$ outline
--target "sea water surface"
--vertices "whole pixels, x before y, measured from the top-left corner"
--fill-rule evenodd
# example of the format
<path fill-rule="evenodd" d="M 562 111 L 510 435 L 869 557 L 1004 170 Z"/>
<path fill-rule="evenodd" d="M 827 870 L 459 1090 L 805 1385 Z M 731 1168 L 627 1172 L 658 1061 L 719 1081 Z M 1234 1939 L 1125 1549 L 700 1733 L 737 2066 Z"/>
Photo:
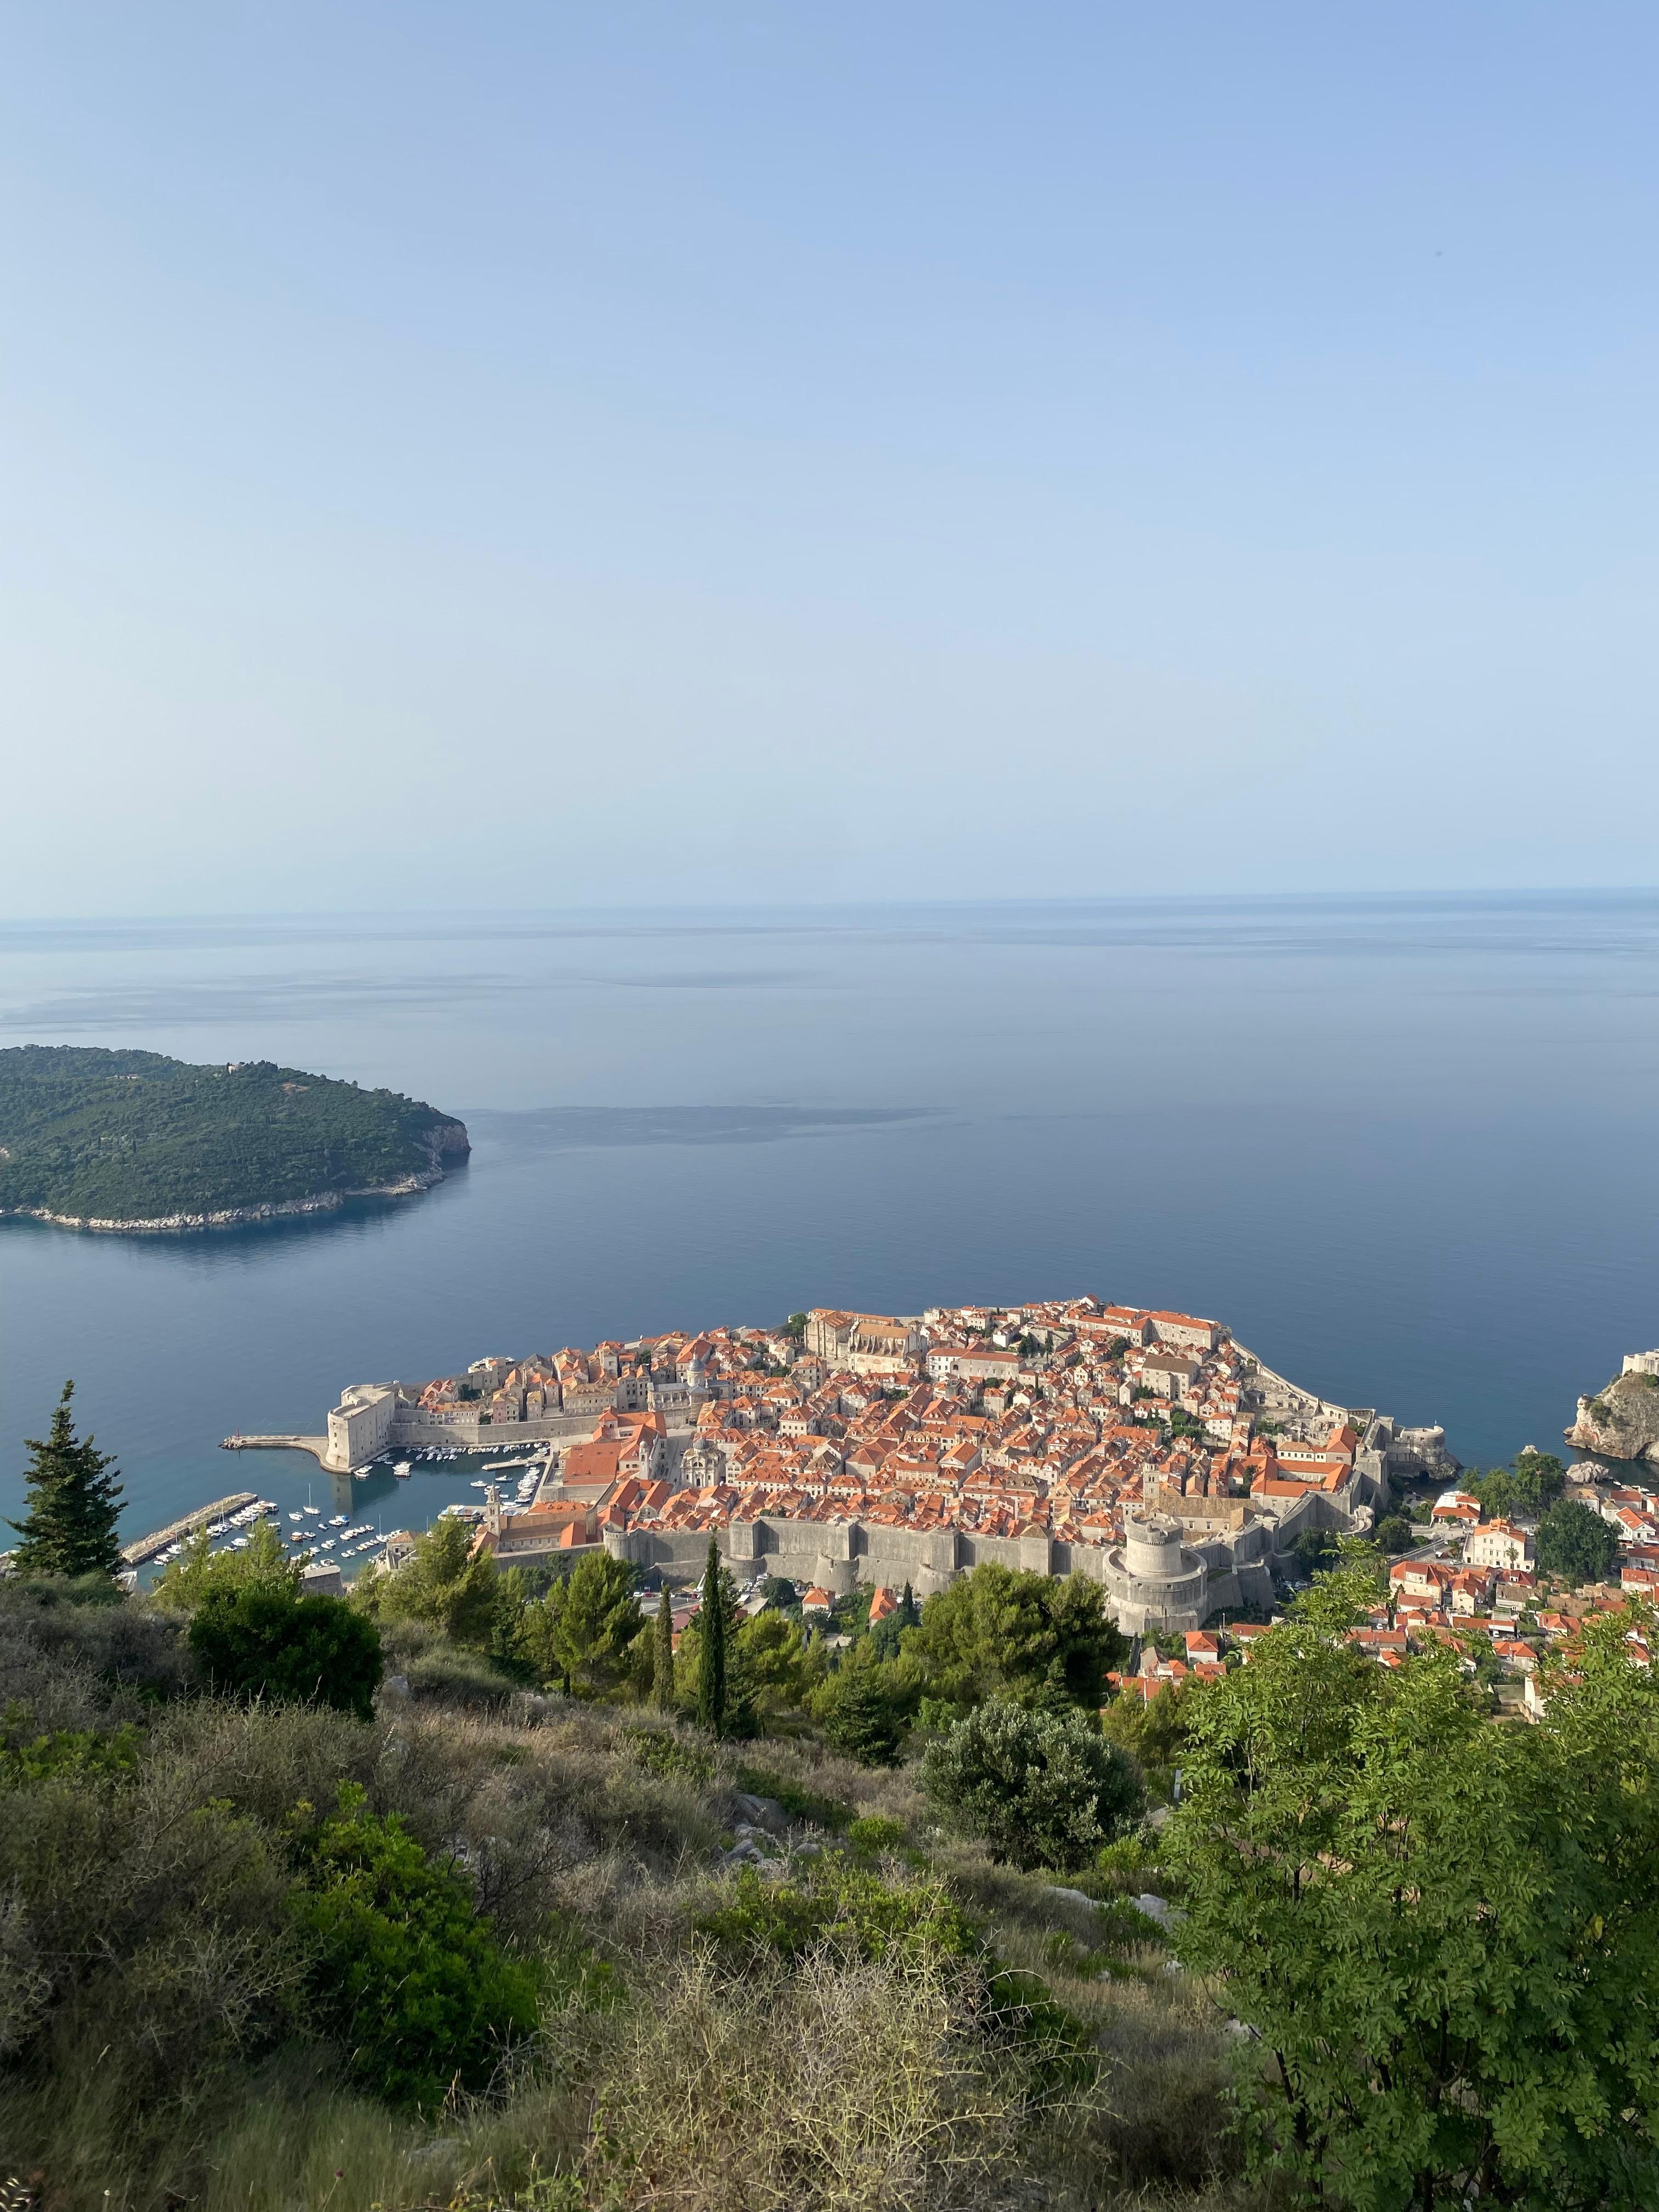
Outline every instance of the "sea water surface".
<path fill-rule="evenodd" d="M 221 1453 L 230 1431 L 317 1432 L 343 1382 L 447 1372 L 473 1358 L 727 1321 L 770 1322 L 814 1304 L 890 1310 L 1079 1293 L 1218 1316 L 1270 1364 L 1340 1401 L 1445 1424 L 1454 1450 L 1477 1465 L 1559 1441 L 1576 1400 L 1659 1334 L 1659 894 L 1145 902 L 722 914 L 422 915 L 0 926 L 0 1041 L 141 1046 L 202 1061 L 263 1058 L 407 1091 L 467 1120 L 471 1163 L 420 1199 L 357 1203 L 320 1220 L 167 1237 L 109 1237 L 0 1222 L 0 1516 L 21 1510 L 25 1436 L 41 1433 L 66 1376 L 83 1420 L 120 1459 L 133 1534 L 233 1488 L 422 1527 L 448 1496 L 476 1497 L 456 1472 L 332 1486 L 304 1456 Z"/>

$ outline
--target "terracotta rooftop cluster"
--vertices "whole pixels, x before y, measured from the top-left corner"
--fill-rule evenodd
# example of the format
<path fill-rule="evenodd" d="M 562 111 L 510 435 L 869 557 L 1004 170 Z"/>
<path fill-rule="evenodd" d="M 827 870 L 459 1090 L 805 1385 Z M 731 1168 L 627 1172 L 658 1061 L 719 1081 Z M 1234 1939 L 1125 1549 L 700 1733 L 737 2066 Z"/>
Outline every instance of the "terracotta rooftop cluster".
<path fill-rule="evenodd" d="M 1251 1435 L 1243 1357 L 1219 1324 L 1192 1316 L 1109 1305 L 1088 1297 L 1010 1308 L 935 1309 L 917 1320 L 817 1310 L 799 1340 L 746 1329 L 655 1340 L 676 1346 L 676 1371 L 691 1378 L 696 1429 L 682 1464 L 682 1488 L 630 1516 L 635 1524 L 700 1531 L 764 1515 L 1008 1537 L 1032 1534 L 1099 1544 L 1121 1538 L 1123 1509 L 1157 1490 L 1166 1497 L 1232 1498 L 1253 1486 L 1335 1486 L 1350 1475 L 1358 1438 L 1345 1427 L 1293 1443 Z"/>

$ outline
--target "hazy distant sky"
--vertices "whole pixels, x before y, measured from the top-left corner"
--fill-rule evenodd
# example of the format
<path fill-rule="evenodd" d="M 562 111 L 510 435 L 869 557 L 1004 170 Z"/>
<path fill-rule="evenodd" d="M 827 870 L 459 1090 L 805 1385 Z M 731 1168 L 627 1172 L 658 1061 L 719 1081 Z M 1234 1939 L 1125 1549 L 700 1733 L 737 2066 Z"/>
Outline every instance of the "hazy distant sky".
<path fill-rule="evenodd" d="M 1191 4 L 455 0 L 14 4 L 0 7 L 0 908 L 11 915 L 401 906 L 1652 883 L 1659 849 L 1657 15 L 1635 4 Z"/>

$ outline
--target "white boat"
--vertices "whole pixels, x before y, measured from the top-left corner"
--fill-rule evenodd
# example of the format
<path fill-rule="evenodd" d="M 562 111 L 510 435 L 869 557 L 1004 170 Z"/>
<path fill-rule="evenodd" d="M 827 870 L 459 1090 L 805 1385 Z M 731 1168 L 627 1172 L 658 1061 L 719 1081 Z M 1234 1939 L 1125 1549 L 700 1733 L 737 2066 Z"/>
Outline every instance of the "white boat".
<path fill-rule="evenodd" d="M 399 1478 L 407 1478 L 411 1472 L 410 1462 L 406 1460 L 395 1464 L 393 1470 L 394 1475 Z"/>
<path fill-rule="evenodd" d="M 313 1516 L 320 1517 L 321 1509 L 313 1504 L 308 1504 L 303 1510 L 305 1515 Z"/>

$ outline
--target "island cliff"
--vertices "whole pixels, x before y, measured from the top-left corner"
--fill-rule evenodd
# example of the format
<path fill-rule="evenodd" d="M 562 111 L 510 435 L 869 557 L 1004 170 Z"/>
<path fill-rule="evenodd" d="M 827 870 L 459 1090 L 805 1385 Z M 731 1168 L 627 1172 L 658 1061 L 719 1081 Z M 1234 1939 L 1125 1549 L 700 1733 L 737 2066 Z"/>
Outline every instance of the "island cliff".
<path fill-rule="evenodd" d="M 1565 1432 L 1566 1441 L 1575 1448 L 1620 1460 L 1659 1460 L 1659 1351 L 1626 1356 L 1622 1373 L 1596 1395 L 1579 1398 L 1576 1422 Z"/>
<path fill-rule="evenodd" d="M 123 1232 L 187 1231 L 331 1211 L 353 1196 L 412 1194 L 443 1179 L 446 1162 L 471 1151 L 465 1125 L 422 1101 L 263 1061 L 196 1066 L 153 1053 L 30 1046 L 0 1051 L 0 1214 L 25 1214 L 63 1227 Z"/>

